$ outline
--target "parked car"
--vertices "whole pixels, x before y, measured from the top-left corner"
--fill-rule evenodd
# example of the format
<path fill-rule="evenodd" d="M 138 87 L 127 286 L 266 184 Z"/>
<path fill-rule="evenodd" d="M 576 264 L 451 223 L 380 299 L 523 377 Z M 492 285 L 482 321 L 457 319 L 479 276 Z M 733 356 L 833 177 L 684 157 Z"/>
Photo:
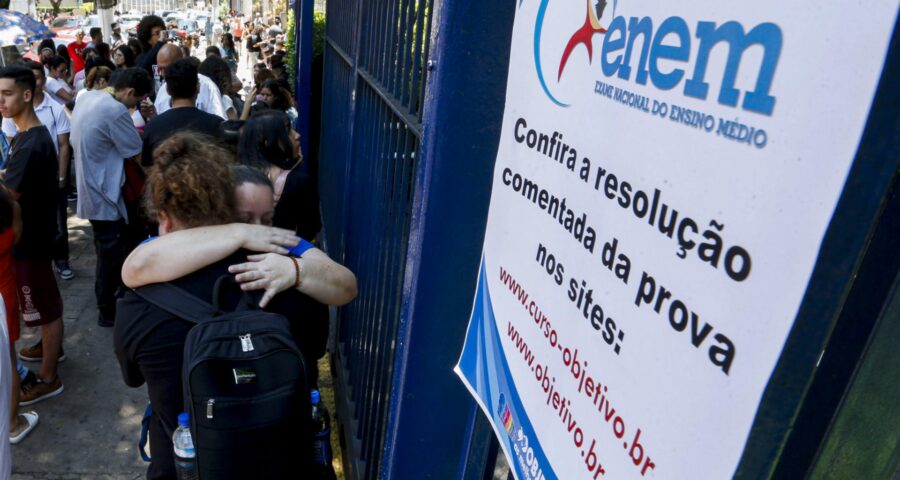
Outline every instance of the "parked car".
<path fill-rule="evenodd" d="M 136 29 L 142 17 L 138 15 L 127 14 L 120 17 L 119 22 L 120 28 L 122 33 L 127 35 L 131 37 L 136 37 L 137 32 Z"/>
<path fill-rule="evenodd" d="M 82 19 L 78 17 L 68 16 L 59 16 L 51 23 L 50 30 L 58 35 L 65 36 L 74 37 L 74 33 L 81 28 Z"/>
<path fill-rule="evenodd" d="M 178 13 L 180 11 L 176 10 L 168 10 L 164 9 L 162 10 L 157 10 L 154 14 L 165 20 L 167 16 L 168 16 L 174 13 Z"/>
<path fill-rule="evenodd" d="M 197 21 L 192 19 L 179 19 L 177 23 L 177 27 L 179 31 L 179 36 L 192 35 L 198 34 L 200 31 L 200 29 Z"/>
<path fill-rule="evenodd" d="M 205 33 L 206 27 L 209 21 L 210 21 L 210 17 L 207 15 L 203 14 L 195 16 L 195 20 L 197 21 L 200 31 Z"/>
<path fill-rule="evenodd" d="M 93 14 L 95 15 L 85 16 L 81 24 L 81 28 L 87 38 L 89 38 L 90 33 L 90 29 L 96 27 L 101 27 L 99 15 Z"/>

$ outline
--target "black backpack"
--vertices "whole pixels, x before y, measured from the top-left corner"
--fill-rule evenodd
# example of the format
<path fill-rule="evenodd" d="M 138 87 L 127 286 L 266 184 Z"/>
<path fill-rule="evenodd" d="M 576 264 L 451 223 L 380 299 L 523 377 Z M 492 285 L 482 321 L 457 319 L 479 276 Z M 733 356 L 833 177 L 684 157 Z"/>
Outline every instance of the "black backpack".
<path fill-rule="evenodd" d="M 288 322 L 283 316 L 258 309 L 255 300 L 248 294 L 242 292 L 234 309 L 222 310 L 223 293 L 236 287 L 231 276 L 223 276 L 215 283 L 213 305 L 170 283 L 148 285 L 134 290 L 144 299 L 178 317 L 196 323 L 186 336 L 182 374 L 185 407 L 190 414 L 192 436 L 195 448 L 198 473 L 201 480 L 264 478 L 269 479 L 304 478 L 312 467 L 312 439 L 309 396 L 303 357 L 291 336 Z"/>

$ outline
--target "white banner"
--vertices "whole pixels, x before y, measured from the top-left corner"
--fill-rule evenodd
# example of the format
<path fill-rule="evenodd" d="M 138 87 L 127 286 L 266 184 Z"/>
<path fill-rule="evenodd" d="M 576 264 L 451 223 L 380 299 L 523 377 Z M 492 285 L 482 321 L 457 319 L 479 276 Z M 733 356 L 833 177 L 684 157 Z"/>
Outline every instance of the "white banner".
<path fill-rule="evenodd" d="M 490 418 L 517 478 L 613 478 L 731 478 L 740 460 L 763 393 L 793 323 L 864 128 L 898 10 L 897 1 L 873 2 L 862 7 L 830 2 L 666 2 L 654 0 L 519 0 L 513 33 L 505 114 L 494 176 L 481 273 L 466 344 L 456 371 Z"/>

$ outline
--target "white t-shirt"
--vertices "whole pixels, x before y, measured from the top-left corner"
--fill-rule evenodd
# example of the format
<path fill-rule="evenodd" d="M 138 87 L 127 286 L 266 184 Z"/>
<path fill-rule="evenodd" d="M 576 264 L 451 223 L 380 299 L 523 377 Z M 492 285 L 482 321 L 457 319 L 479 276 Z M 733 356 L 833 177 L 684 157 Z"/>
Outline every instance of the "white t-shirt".
<path fill-rule="evenodd" d="M 235 110 L 236 115 L 240 115 L 239 114 L 235 109 L 233 100 L 227 95 L 222 95 L 222 99 L 223 107 L 226 113 L 226 117 L 229 110 Z"/>
<path fill-rule="evenodd" d="M 56 151 L 59 152 L 58 135 L 66 134 L 70 133 L 71 129 L 70 122 L 63 106 L 53 100 L 45 93 L 43 101 L 35 107 L 35 112 L 43 125 L 48 129 Z M 12 139 L 18 133 L 18 129 L 12 118 L 3 118 L 2 123 L 2 131 L 5 136 Z"/>
<path fill-rule="evenodd" d="M 82 69 L 81 71 L 77 72 L 73 78 L 75 92 L 79 92 L 85 88 L 86 76 L 87 74 L 86 69 Z"/>
<path fill-rule="evenodd" d="M 63 105 L 67 102 L 56 94 L 62 89 L 63 89 L 71 94 L 73 89 L 63 80 L 47 76 L 46 80 L 45 87 L 45 92 L 54 100 L 59 104 Z"/>
<path fill-rule="evenodd" d="M 203 111 L 220 117 L 224 120 L 228 120 L 222 99 L 222 94 L 214 82 L 209 78 L 202 74 L 198 74 L 198 78 L 200 85 L 200 90 L 196 99 L 196 108 Z M 154 104 L 157 114 L 161 114 L 171 108 L 171 99 L 167 91 L 165 82 L 160 87 Z"/>

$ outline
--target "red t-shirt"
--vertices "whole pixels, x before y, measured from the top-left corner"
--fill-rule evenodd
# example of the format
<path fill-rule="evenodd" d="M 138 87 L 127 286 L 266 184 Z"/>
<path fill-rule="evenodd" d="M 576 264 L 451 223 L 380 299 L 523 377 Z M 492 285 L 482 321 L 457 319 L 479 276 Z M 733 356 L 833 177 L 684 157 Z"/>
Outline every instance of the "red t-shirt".
<path fill-rule="evenodd" d="M 14 229 L 10 226 L 5 229 L 0 235 L 0 295 L 2 295 L 6 309 L 7 325 L 9 333 L 10 345 L 13 345 L 20 335 L 19 322 L 19 316 L 16 275 L 14 260 L 12 253 L 15 236 Z"/>
<path fill-rule="evenodd" d="M 74 73 L 77 73 L 84 69 L 84 64 L 83 51 L 87 46 L 87 42 L 71 42 L 67 47 L 68 52 L 73 64 Z"/>

